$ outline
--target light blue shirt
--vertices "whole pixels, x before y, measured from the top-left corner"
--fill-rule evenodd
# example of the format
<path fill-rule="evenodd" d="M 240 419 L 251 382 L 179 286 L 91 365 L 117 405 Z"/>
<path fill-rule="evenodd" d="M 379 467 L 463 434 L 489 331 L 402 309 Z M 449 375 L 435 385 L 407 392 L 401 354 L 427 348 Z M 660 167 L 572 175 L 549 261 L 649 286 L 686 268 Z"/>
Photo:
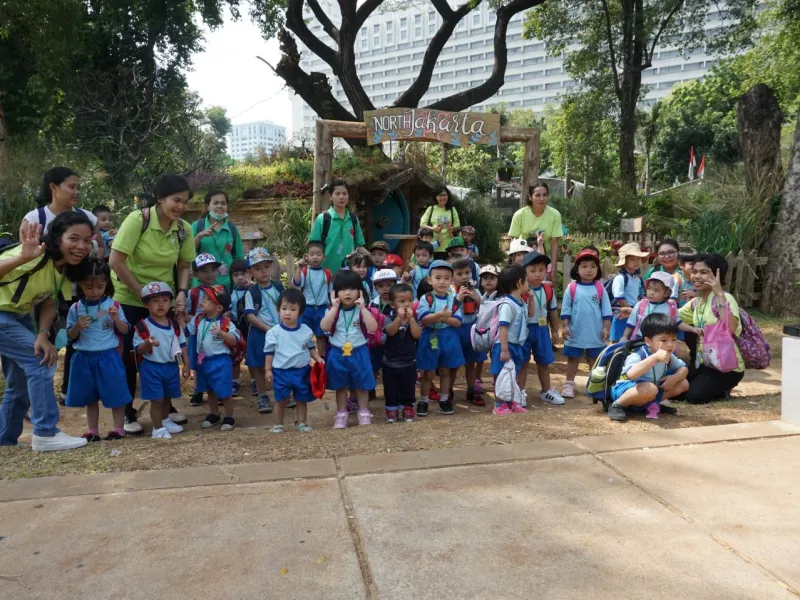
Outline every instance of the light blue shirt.
<path fill-rule="evenodd" d="M 625 300 L 629 307 L 633 307 L 643 294 L 642 282 L 639 275 L 628 272 L 627 285 L 625 282 L 625 276 L 621 273 L 617 274 L 612 281 L 612 301 Z"/>
<path fill-rule="evenodd" d="M 354 348 L 365 345 L 367 341 L 361 328 L 361 317 L 359 308 L 355 305 L 349 309 L 340 307 L 338 313 L 334 329 L 334 333 L 330 336 L 330 341 L 332 345 L 338 348 L 342 348 L 348 341 L 352 344 Z"/>
<path fill-rule="evenodd" d="M 219 319 L 210 319 L 206 317 L 201 319 L 193 318 L 188 324 L 187 328 L 190 335 L 197 336 L 195 341 L 198 354 L 202 354 L 207 357 L 219 355 L 229 355 L 231 351 L 231 347 L 225 344 L 221 334 L 212 334 L 211 329 L 215 322 L 219 323 Z M 231 321 L 227 333 L 235 336 L 238 341 L 240 338 L 240 334 L 238 330 Z"/>
<path fill-rule="evenodd" d="M 75 303 L 70 307 L 67 317 L 67 329 L 72 328 L 78 321 L 79 317 L 89 315 L 93 320 L 92 324 L 86 329 L 82 330 L 73 345 L 75 350 L 86 351 L 100 351 L 118 348 L 119 340 L 115 332 L 114 324 L 107 310 L 115 305 L 115 301 L 107 296 L 96 302 L 82 300 Z M 128 323 L 121 308 L 119 308 L 119 320 Z"/>
<path fill-rule="evenodd" d="M 416 299 L 417 298 L 418 288 L 420 284 L 428 275 L 430 269 L 429 265 L 425 266 L 417 265 L 410 274 L 410 283 L 412 287 L 413 291 L 413 298 Z"/>
<path fill-rule="evenodd" d="M 527 306 L 521 301 L 510 295 L 503 298 L 498 308 L 499 326 L 508 326 L 508 343 L 513 344 L 521 345 L 526 341 L 528 336 L 527 323 Z M 500 340 L 499 335 L 494 344 L 499 344 Z"/>
<path fill-rule="evenodd" d="M 247 292 L 247 288 L 242 289 L 234 288 L 231 293 L 231 315 L 234 320 L 238 321 L 241 316 L 237 312 L 237 306 L 240 300 L 245 296 Z"/>
<path fill-rule="evenodd" d="M 151 337 L 159 341 L 159 345 L 152 348 L 151 354 L 144 354 L 142 358 L 158 363 L 168 363 L 180 361 L 181 349 L 186 346 L 186 338 L 182 329 L 177 337 L 171 324 L 164 325 L 160 325 L 152 321 L 149 316 L 144 321 Z M 137 330 L 135 330 L 133 340 L 133 345 L 135 349 L 144 342 Z"/>
<path fill-rule="evenodd" d="M 537 288 L 529 288 L 529 294 L 532 295 L 535 308 L 534 316 L 528 316 L 527 321 L 528 324 L 534 324 L 538 325 L 539 318 L 543 318 L 547 319 L 549 325 L 549 310 L 558 310 L 557 301 L 554 290 L 549 303 L 548 303 L 544 286 Z"/>
<path fill-rule="evenodd" d="M 421 322 L 423 318 L 429 314 L 438 312 L 446 308 L 452 311 L 455 296 L 452 292 L 448 292 L 444 297 L 436 295 L 432 293 L 432 306 L 428 300 L 429 294 L 425 294 L 419 301 L 417 312 L 417 319 Z M 446 323 L 440 321 L 432 325 L 425 325 L 430 329 L 443 329 L 451 326 Z M 454 317 L 461 321 L 461 316 L 457 310 Z"/>
<path fill-rule="evenodd" d="M 651 382 L 657 385 L 660 380 L 667 375 L 673 373 L 687 365 L 673 354 L 671 357 L 669 365 L 660 362 L 656 363 L 654 367 L 650 369 L 642 376 L 632 381 L 641 382 Z M 624 375 L 635 365 L 641 362 L 652 354 L 649 349 L 645 346 L 627 356 L 621 373 Z"/>
<path fill-rule="evenodd" d="M 638 322 L 641 327 L 641 322 L 648 316 L 656 313 L 665 314 L 671 317 L 674 311 L 676 323 L 680 324 L 680 320 L 677 316 L 677 305 L 671 312 L 669 301 L 665 301 L 658 303 L 654 303 L 644 299 L 636 303 L 628 320 L 626 326 L 634 330 Z M 638 339 L 642 338 L 641 331 L 638 331 L 636 336 L 631 339 Z M 644 305 L 644 310 L 641 319 L 638 317 Z"/>
<path fill-rule="evenodd" d="M 607 293 L 602 289 L 602 297 L 598 298 L 598 293 L 594 282 L 588 283 L 577 282 L 574 302 L 568 286 L 565 291 L 562 306 L 561 318 L 570 320 L 571 338 L 563 343 L 567 346 L 584 349 L 605 347 L 606 343 L 600 336 L 604 325 L 603 321 L 611 319 L 612 313 L 610 301 Z"/>
<path fill-rule="evenodd" d="M 188 315 L 194 315 L 200 312 L 200 305 L 204 299 L 206 294 L 201 285 L 196 287 L 191 289 L 189 295 L 186 300 L 186 310 Z M 194 306 L 192 299 L 193 293 L 196 288 L 198 290 L 197 295 L 197 306 Z"/>
<path fill-rule="evenodd" d="M 320 267 L 317 268 L 309 267 L 301 273 L 300 281 L 292 280 L 293 285 L 302 291 L 305 297 L 307 306 L 330 306 L 330 294 L 332 290 L 332 279 L 329 285 L 328 278 L 324 269 Z"/>
<path fill-rule="evenodd" d="M 367 279 L 362 279 L 362 287 L 366 295 L 368 303 L 378 297 L 378 294 L 374 287 L 374 283 L 371 287 L 369 280 L 368 282 Z"/>
<path fill-rule="evenodd" d="M 265 353 L 273 356 L 272 369 L 296 369 L 308 366 L 311 360 L 310 349 L 316 349 L 316 341 L 312 330 L 306 324 L 300 324 L 294 328 L 288 328 L 281 322 L 278 327 L 273 327 L 266 335 L 264 349 Z"/>
<path fill-rule="evenodd" d="M 269 326 L 276 326 L 279 322 L 277 304 L 279 293 L 276 287 L 271 284 L 265 288 L 257 284 L 253 287 L 261 293 L 261 306 L 257 314 L 258 319 L 263 323 Z M 245 314 L 256 314 L 255 306 L 253 302 L 252 294 L 248 292 L 245 298 Z"/>

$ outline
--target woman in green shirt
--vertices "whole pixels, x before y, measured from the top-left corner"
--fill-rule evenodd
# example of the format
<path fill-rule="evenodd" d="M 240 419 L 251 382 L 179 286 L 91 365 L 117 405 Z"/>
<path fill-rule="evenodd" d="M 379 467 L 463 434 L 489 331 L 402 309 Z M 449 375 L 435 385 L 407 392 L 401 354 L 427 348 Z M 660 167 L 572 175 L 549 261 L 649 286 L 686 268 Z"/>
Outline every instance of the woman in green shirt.
<path fill-rule="evenodd" d="M 445 249 L 453 236 L 452 233 L 453 229 L 461 226 L 458 213 L 453 206 L 453 201 L 451 193 L 446 186 L 439 186 L 433 190 L 433 198 L 434 202 L 429 206 L 423 215 L 420 222 L 420 227 L 428 227 L 433 229 L 435 240 L 439 242 L 439 248 Z"/>
<path fill-rule="evenodd" d="M 230 221 L 227 215 L 229 200 L 225 192 L 220 190 L 212 190 L 206 195 L 204 201 L 207 214 L 192 224 L 196 253 L 208 253 L 214 256 L 220 264 L 219 272 L 216 283 L 230 289 L 230 281 L 229 268 L 233 261 L 244 258 L 243 246 L 241 237 L 237 227 Z M 194 278 L 192 282 L 193 287 L 200 283 Z"/>
<path fill-rule="evenodd" d="M 513 238 L 538 238 L 540 231 L 543 238 L 545 251 L 551 260 L 547 268 L 550 276 L 558 260 L 559 241 L 563 236 L 562 218 L 559 211 L 548 205 L 549 199 L 549 189 L 546 183 L 542 181 L 538 181 L 529 186 L 527 205 L 514 213 L 508 235 Z"/>

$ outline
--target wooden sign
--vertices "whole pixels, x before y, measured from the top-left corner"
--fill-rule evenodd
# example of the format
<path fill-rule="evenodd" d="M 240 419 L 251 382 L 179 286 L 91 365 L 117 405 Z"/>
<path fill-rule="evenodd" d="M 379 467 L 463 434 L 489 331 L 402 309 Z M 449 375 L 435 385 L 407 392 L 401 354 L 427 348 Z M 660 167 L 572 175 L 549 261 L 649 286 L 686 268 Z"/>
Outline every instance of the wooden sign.
<path fill-rule="evenodd" d="M 424 108 L 391 108 L 377 111 L 365 111 L 364 118 L 367 129 L 367 144 L 374 145 L 388 141 L 425 141 L 444 142 L 457 147 L 461 147 L 473 144 L 497 145 L 500 137 L 500 114 L 462 112 L 456 113 Z"/>
<path fill-rule="evenodd" d="M 636 218 L 630 218 L 622 219 L 620 223 L 620 232 L 625 233 L 641 233 L 643 230 L 643 217 L 638 217 Z"/>

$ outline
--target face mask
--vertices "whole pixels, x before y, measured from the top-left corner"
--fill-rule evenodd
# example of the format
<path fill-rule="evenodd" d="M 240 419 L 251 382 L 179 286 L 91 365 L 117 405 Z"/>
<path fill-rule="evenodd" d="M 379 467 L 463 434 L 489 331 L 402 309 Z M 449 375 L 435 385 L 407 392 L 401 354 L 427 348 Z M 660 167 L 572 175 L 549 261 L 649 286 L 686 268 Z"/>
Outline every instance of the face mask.
<path fill-rule="evenodd" d="M 220 221 L 226 219 L 228 216 L 227 212 L 223 213 L 219 213 L 211 212 L 209 214 L 211 218 L 215 219 Z"/>

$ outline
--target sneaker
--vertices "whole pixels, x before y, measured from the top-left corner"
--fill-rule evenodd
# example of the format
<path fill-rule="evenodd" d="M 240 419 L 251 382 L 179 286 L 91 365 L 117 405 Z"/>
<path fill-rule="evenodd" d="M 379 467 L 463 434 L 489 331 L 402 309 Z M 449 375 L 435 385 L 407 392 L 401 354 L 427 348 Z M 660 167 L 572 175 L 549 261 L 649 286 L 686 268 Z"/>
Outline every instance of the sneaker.
<path fill-rule="evenodd" d="M 296 407 L 296 401 L 293 396 L 289 399 L 289 401 L 286 407 L 292 409 Z"/>
<path fill-rule="evenodd" d="M 351 396 L 347 400 L 346 405 L 346 409 L 349 414 L 356 414 L 359 409 L 357 399 Z"/>
<path fill-rule="evenodd" d="M 157 429 L 153 429 L 152 434 L 152 439 L 171 439 L 171 435 L 165 427 Z"/>
<path fill-rule="evenodd" d="M 520 405 L 524 408 L 528 407 L 527 406 L 527 390 L 521 390 L 521 400 Z"/>
<path fill-rule="evenodd" d="M 241 390 L 241 386 L 240 382 L 236 381 L 235 381 L 233 382 L 232 383 L 232 396 L 239 397 L 240 397 Z"/>
<path fill-rule="evenodd" d="M 678 409 L 673 406 L 664 404 L 661 404 L 660 408 L 660 412 L 664 414 L 674 415 L 678 414 Z"/>
<path fill-rule="evenodd" d="M 219 414 L 209 413 L 205 418 L 202 424 L 202 429 L 209 429 L 221 423 L 221 418 Z"/>
<path fill-rule="evenodd" d="M 116 431 L 111 430 L 104 439 L 108 441 L 120 440 L 124 439 L 124 435 Z"/>
<path fill-rule="evenodd" d="M 257 386 L 255 380 L 251 380 L 251 388 L 252 396 L 254 397 L 258 397 L 258 393 Z"/>
<path fill-rule="evenodd" d="M 53 436 L 38 436 L 34 434 L 32 437 L 32 450 L 39 452 L 64 450 L 80 448 L 88 444 L 88 440 L 82 437 L 75 437 L 60 431 Z"/>
<path fill-rule="evenodd" d="M 609 419 L 617 421 L 627 421 L 627 415 L 624 408 L 615 404 L 613 404 L 609 407 L 608 414 Z"/>
<path fill-rule="evenodd" d="M 82 438 L 86 439 L 89 443 L 101 441 L 101 437 L 97 434 L 90 432 L 86 432 L 88 433 L 83 434 Z"/>
<path fill-rule="evenodd" d="M 126 417 L 124 425 L 124 431 L 128 434 L 139 435 L 143 434 L 144 430 L 141 424 L 137 420 L 129 421 Z"/>
<path fill-rule="evenodd" d="M 481 379 L 476 379 L 474 383 L 474 389 L 476 393 L 481 394 L 484 392 L 483 383 Z"/>
<path fill-rule="evenodd" d="M 452 403 L 448 400 L 446 401 L 440 401 L 439 406 L 442 414 L 446 415 L 450 415 L 454 414 L 454 408 Z"/>
<path fill-rule="evenodd" d="M 526 413 L 529 411 L 524 407 L 520 405 L 522 404 L 517 403 L 512 403 L 511 410 L 512 413 Z"/>
<path fill-rule="evenodd" d="M 485 401 L 480 392 L 476 390 L 467 393 L 467 400 L 474 405 L 479 406 L 485 406 Z"/>
<path fill-rule="evenodd" d="M 227 416 L 222 419 L 221 431 L 232 431 L 235 427 L 235 418 Z"/>
<path fill-rule="evenodd" d="M 179 425 L 183 425 L 188 423 L 188 418 L 183 415 L 173 408 L 169 415 L 169 419 L 174 423 Z"/>
<path fill-rule="evenodd" d="M 386 422 L 389 424 L 396 423 L 398 418 L 398 410 L 391 409 L 386 409 L 385 414 Z"/>
<path fill-rule="evenodd" d="M 358 425 L 372 425 L 372 413 L 367 409 L 360 409 L 358 412 Z"/>
<path fill-rule="evenodd" d="M 260 414 L 268 414 L 273 412 L 273 406 L 268 396 L 259 396 L 257 404 L 257 409 Z"/>
<path fill-rule="evenodd" d="M 492 415 L 503 416 L 512 414 L 512 410 L 509 407 L 507 403 L 503 403 L 502 405 L 493 407 Z"/>
<path fill-rule="evenodd" d="M 404 406 L 402 410 L 402 414 L 404 422 L 413 422 L 415 418 L 415 412 L 413 406 Z"/>
<path fill-rule="evenodd" d="M 298 423 L 295 427 L 296 431 L 301 432 L 310 432 L 313 430 L 312 429 L 308 424 L 304 423 Z"/>
<path fill-rule="evenodd" d="M 56 391 L 55 396 L 59 405 L 64 406 L 66 405 L 66 397 L 65 393 L 57 392 Z"/>
<path fill-rule="evenodd" d="M 416 406 L 416 415 L 420 417 L 428 416 L 428 402 L 423 401 L 419 401 Z"/>
<path fill-rule="evenodd" d="M 575 397 L 575 385 L 573 381 L 566 381 L 562 388 L 562 397 L 571 399 Z"/>
<path fill-rule="evenodd" d="M 335 421 L 333 427 L 335 429 L 342 429 L 347 428 L 348 424 L 348 417 L 349 415 L 347 411 L 337 411 L 335 417 Z"/>
<path fill-rule="evenodd" d="M 183 432 L 184 428 L 172 420 L 171 417 L 169 417 L 162 420 L 162 426 L 167 429 L 170 434 L 174 434 Z"/>
<path fill-rule="evenodd" d="M 428 396 L 430 400 L 434 402 L 438 402 L 440 398 L 440 394 L 436 388 L 432 386 L 429 392 Z"/>
<path fill-rule="evenodd" d="M 276 424 L 270 429 L 270 433 L 276 434 L 285 432 L 285 428 L 284 425 L 280 424 L 280 425 Z"/>
<path fill-rule="evenodd" d="M 192 394 L 189 405 L 193 407 L 198 407 L 204 405 L 203 397 L 203 393 L 199 392 Z"/>
<path fill-rule="evenodd" d="M 556 405 L 562 405 L 566 403 L 564 399 L 553 387 L 549 390 L 540 392 L 540 399 L 544 402 L 550 403 Z"/>

